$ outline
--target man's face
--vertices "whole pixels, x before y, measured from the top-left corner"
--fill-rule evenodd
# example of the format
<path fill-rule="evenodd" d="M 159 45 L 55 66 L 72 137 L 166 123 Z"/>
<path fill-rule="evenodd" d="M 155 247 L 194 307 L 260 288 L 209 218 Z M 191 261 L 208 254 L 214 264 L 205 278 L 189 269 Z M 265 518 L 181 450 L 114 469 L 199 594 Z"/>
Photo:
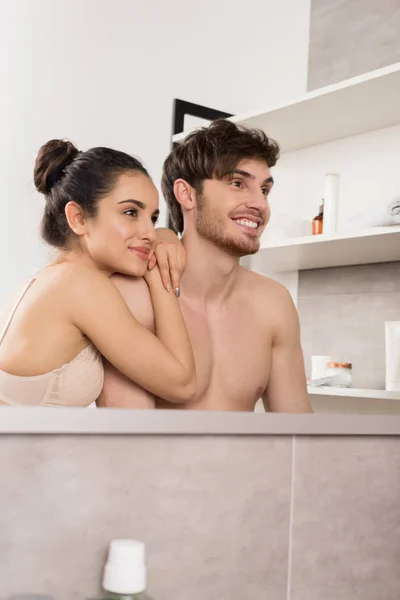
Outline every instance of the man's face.
<path fill-rule="evenodd" d="M 268 201 L 268 195 L 273 185 L 273 181 L 267 163 L 252 159 L 247 159 L 240 162 L 231 174 L 222 180 L 213 179 L 204 181 L 202 193 L 197 198 L 196 228 L 199 236 L 211 242 L 226 252 L 236 257 L 240 257 L 255 253 L 259 250 L 260 242 L 260 237 L 270 218 L 270 209 Z"/>

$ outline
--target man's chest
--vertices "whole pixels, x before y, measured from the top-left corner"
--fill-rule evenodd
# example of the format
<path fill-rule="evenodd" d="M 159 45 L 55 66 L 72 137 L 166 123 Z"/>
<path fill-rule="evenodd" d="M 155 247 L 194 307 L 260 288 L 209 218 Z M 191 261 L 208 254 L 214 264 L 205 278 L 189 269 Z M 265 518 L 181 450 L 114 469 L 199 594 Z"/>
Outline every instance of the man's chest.
<path fill-rule="evenodd" d="M 260 398 L 268 382 L 271 359 L 271 335 L 265 327 L 261 327 L 256 315 L 250 311 L 246 311 L 234 306 L 222 311 L 203 310 L 191 307 L 182 302 L 181 307 L 190 336 L 195 356 L 198 388 L 197 400 L 192 408 L 208 408 L 226 410 L 253 410 L 255 402 Z"/>

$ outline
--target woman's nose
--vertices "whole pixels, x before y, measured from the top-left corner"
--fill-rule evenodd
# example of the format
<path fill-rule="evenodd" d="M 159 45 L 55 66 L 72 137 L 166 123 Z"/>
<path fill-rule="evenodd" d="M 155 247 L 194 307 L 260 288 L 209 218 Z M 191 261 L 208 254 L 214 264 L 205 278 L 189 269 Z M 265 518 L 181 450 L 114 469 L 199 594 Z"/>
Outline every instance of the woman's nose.
<path fill-rule="evenodd" d="M 152 221 L 149 223 L 143 223 L 143 227 L 141 228 L 140 235 L 141 236 L 143 240 L 153 243 L 156 239 L 156 233 L 154 224 Z"/>

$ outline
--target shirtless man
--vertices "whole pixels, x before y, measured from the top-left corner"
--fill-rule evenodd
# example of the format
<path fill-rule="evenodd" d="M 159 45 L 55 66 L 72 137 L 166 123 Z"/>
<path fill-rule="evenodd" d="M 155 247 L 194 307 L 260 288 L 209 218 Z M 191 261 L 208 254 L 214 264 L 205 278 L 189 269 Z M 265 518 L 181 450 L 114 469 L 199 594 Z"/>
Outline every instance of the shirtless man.
<path fill-rule="evenodd" d="M 270 218 L 268 196 L 274 186 L 270 170 L 279 158 L 279 146 L 261 132 L 240 128 L 228 121 L 218 120 L 210 126 L 192 133 L 165 161 L 162 180 L 163 191 L 175 229 L 183 234 L 182 240 L 186 253 L 186 267 L 181 278 L 180 303 L 194 349 L 197 374 L 197 396 L 191 403 L 177 405 L 153 398 L 107 364 L 105 383 L 99 406 L 143 408 L 147 407 L 231 411 L 253 411 L 258 400 L 262 398 L 266 410 L 281 412 L 312 412 L 308 399 L 297 313 L 288 291 L 279 283 L 241 267 L 239 263 L 240 257 L 256 253 L 260 244 L 260 237 Z M 134 315 L 152 331 L 155 327 L 149 293 L 144 280 L 118 276 L 113 279 Z"/>

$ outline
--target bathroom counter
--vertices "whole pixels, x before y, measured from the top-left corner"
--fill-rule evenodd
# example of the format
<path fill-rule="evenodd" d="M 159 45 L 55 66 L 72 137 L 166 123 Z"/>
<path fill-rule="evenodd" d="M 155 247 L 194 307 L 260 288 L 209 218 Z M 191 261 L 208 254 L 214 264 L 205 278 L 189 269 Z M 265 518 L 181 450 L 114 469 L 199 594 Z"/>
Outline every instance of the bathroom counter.
<path fill-rule="evenodd" d="M 0 434 L 75 434 L 130 435 L 249 435 L 253 436 L 274 435 L 400 435 L 400 416 L 386 415 L 293 414 L 226 412 L 205 412 L 201 411 L 100 409 L 86 410 L 79 408 L 18 408 L 0 407 Z"/>
<path fill-rule="evenodd" d="M 375 600 L 388 590 L 387 600 L 400 599 L 400 574 L 397 558 L 400 554 L 400 536 L 396 535 L 400 520 L 400 416 L 372 415 L 241 413 L 101 409 L 0 408 L 1 549 L 8 559 L 0 561 L 1 598 L 15 597 L 24 590 L 36 590 L 59 600 L 75 600 L 79 581 L 79 598 L 97 598 L 109 541 L 121 537 L 145 541 L 149 563 L 149 596 L 171 600 L 203 600 L 207 598 L 273 598 L 277 600 L 304 598 L 304 589 L 309 600 L 351 598 Z M 335 582 L 335 589 L 325 582 Z"/>

